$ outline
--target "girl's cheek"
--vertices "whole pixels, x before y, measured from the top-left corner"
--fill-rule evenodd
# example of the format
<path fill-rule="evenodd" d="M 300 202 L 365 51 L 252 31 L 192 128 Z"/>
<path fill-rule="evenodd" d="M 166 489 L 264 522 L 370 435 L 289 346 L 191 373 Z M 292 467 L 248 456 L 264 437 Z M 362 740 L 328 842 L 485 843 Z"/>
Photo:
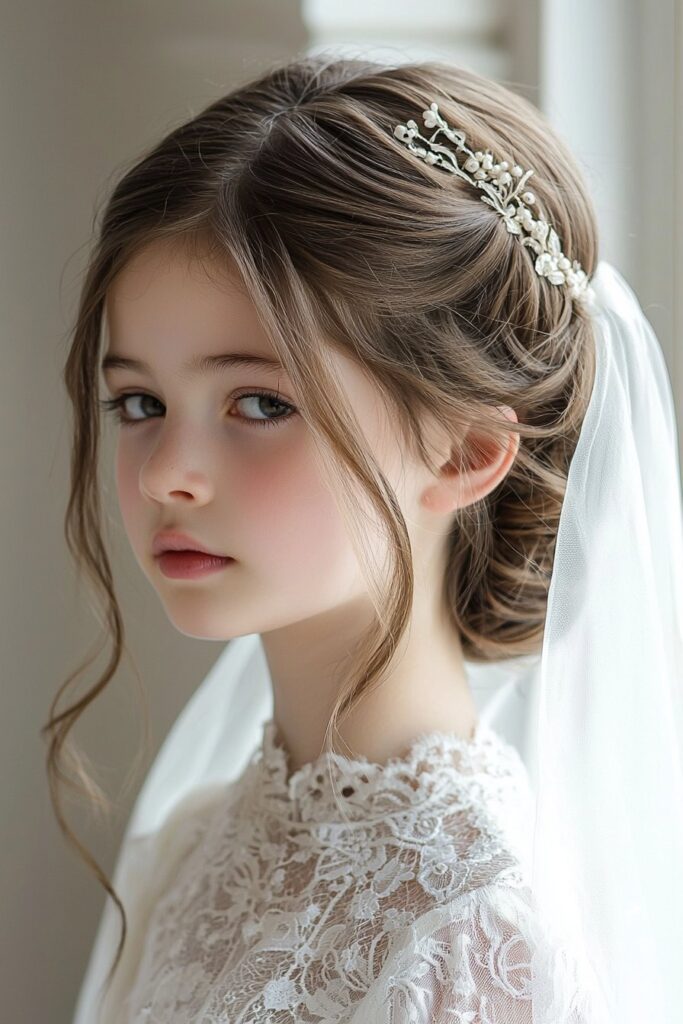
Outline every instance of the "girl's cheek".
<path fill-rule="evenodd" d="M 231 519 L 238 515 L 241 535 L 253 552 L 272 560 L 273 564 L 293 563 L 300 568 L 306 565 L 319 567 L 325 557 L 332 557 L 349 544 L 341 516 L 331 495 L 322 480 L 310 453 L 297 454 L 290 452 L 290 457 L 254 465 L 242 475 L 239 487 L 239 511 L 231 509 Z"/>

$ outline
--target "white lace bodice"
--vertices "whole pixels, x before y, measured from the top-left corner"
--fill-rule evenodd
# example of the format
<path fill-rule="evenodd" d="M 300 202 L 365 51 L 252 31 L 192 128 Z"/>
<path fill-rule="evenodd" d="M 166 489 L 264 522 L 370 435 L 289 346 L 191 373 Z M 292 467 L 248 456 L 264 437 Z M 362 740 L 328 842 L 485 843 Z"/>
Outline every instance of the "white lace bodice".
<path fill-rule="evenodd" d="M 322 1021 L 349 1024 L 533 1024 L 530 1002 L 530 968 L 548 973 L 548 999 L 556 1024 L 589 1022 L 571 958 L 555 948 L 534 912 L 528 882 L 527 847 L 532 827 L 533 800 L 526 769 L 515 749 L 481 721 L 472 741 L 442 732 L 419 736 L 405 755 L 380 765 L 327 753 L 288 776 L 287 758 L 272 720 L 264 725 L 262 742 L 239 779 L 195 811 L 190 808 L 174 821 L 174 843 L 166 836 L 166 881 L 150 915 L 135 980 L 126 1002 L 125 1020 L 132 1024 L 311 1024 Z"/>

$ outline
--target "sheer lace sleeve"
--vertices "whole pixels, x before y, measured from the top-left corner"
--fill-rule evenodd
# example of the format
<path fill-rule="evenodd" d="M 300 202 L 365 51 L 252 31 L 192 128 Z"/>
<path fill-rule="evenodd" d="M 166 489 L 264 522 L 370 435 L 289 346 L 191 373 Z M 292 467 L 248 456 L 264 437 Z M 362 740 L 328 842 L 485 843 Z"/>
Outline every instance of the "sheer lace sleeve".
<path fill-rule="evenodd" d="M 402 949 L 389 958 L 390 969 L 382 974 L 353 1019 L 353 1024 L 374 1020 L 392 1024 L 538 1024 L 589 1024 L 593 1019 L 588 992 L 581 984 L 577 965 L 566 949 L 553 941 L 534 913 L 528 887 L 516 888 L 497 883 L 471 891 L 449 907 L 432 911 L 416 922 Z M 535 978 L 532 1002 L 532 970 Z"/>

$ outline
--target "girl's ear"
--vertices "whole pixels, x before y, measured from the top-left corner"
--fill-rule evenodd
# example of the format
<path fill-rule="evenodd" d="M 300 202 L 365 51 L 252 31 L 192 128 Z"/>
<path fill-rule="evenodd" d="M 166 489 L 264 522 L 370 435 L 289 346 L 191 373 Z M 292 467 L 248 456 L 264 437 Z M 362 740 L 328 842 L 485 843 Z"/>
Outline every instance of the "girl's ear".
<path fill-rule="evenodd" d="M 438 477 L 424 489 L 421 500 L 423 507 L 438 514 L 447 514 L 459 508 L 467 507 L 488 494 L 502 481 L 509 471 L 516 457 L 520 441 L 519 433 L 509 432 L 500 443 L 489 435 L 471 428 L 457 445 L 451 445 L 449 456 L 442 466 Z M 508 406 L 496 406 L 503 416 L 513 422 L 519 421 L 515 410 Z M 463 469 L 463 452 L 465 465 Z"/>

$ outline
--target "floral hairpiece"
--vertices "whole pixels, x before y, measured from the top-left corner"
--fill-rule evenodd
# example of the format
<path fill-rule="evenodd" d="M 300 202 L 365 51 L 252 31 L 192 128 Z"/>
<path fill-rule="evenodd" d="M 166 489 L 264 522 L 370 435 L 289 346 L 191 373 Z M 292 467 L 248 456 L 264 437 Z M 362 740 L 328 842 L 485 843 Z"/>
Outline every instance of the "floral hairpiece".
<path fill-rule="evenodd" d="M 537 254 L 534 265 L 537 273 L 555 285 L 567 285 L 571 298 L 590 306 L 596 294 L 588 283 L 588 277 L 577 260 L 571 261 L 562 253 L 558 236 L 554 229 L 542 218 L 534 219 L 527 205 L 533 205 L 537 199 L 531 191 L 520 193 L 533 170 L 524 171 L 519 165 L 510 166 L 506 160 L 496 164 L 490 151 L 471 151 L 465 144 L 465 132 L 450 127 L 439 113 L 437 102 L 432 102 L 429 109 L 422 114 L 426 128 L 437 128 L 428 139 L 421 135 L 414 120 L 395 126 L 393 135 L 427 163 L 440 166 L 486 192 L 480 199 L 502 215 L 508 231 L 517 235 L 527 232 L 529 237 L 520 237 L 522 245 L 528 246 Z M 462 166 L 458 162 L 455 151 L 434 141 L 440 132 L 469 157 Z M 425 145 L 414 144 L 415 137 Z"/>

